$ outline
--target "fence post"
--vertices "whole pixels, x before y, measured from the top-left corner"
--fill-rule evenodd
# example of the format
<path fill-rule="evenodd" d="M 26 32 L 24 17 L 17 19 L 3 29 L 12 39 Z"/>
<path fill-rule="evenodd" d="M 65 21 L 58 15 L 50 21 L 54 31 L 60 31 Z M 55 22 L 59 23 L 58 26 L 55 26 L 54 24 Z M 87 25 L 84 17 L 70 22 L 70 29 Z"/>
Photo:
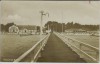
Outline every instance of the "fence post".
<path fill-rule="evenodd" d="M 82 46 L 81 42 L 79 47 L 81 51 L 82 48 L 81 46 Z"/>

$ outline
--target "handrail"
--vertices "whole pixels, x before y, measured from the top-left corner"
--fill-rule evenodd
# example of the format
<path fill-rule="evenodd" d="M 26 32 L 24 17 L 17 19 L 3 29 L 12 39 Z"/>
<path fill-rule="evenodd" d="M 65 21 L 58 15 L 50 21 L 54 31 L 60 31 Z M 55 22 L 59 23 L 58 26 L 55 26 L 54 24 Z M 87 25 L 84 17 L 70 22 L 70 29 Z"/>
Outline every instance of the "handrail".
<path fill-rule="evenodd" d="M 72 38 L 65 36 L 62 35 L 58 33 L 55 33 L 57 36 L 65 42 L 66 42 L 66 44 L 72 48 L 72 50 L 73 50 L 78 54 L 81 56 L 84 55 L 88 57 L 89 59 L 90 57 L 92 61 L 89 61 L 85 59 L 87 58 L 82 58 L 89 62 L 98 62 L 98 57 L 97 57 L 99 53 L 99 49 L 95 47 L 85 43 Z M 87 51 L 85 51 L 80 48 L 82 45 L 83 45 L 91 49 L 91 50 L 95 50 L 96 54 L 96 57 L 94 57 L 92 56 L 87 53 L 85 52 Z M 78 47 L 72 44 L 70 41 L 66 40 L 66 38 L 75 42 L 78 42 L 80 47 Z M 82 54 L 78 53 L 79 50 Z M 78 51 L 75 51 L 76 48 Z M 74 47 L 75 48 L 73 48 L 73 47 Z"/>
<path fill-rule="evenodd" d="M 99 48 L 97 48 L 88 44 L 85 43 L 72 38 L 66 36 L 62 36 L 72 40 L 80 43 L 86 46 L 88 46 L 95 50 L 99 51 Z"/>
<path fill-rule="evenodd" d="M 99 48 L 97 48 L 88 44 L 85 43 L 72 38 L 66 36 L 62 36 L 72 40 L 80 43 L 87 46 L 91 47 L 91 48 L 99 51 Z"/>
<path fill-rule="evenodd" d="M 15 60 L 14 61 L 14 62 L 18 62 L 22 60 L 24 58 L 32 51 L 43 41 L 47 36 L 48 38 L 50 34 L 47 35 L 39 41 L 32 47 L 27 51 Z"/>
<path fill-rule="evenodd" d="M 71 44 L 72 47 L 73 46 L 77 49 L 79 50 L 86 55 L 91 58 L 95 61 L 96 61 L 96 59 L 90 55 L 76 47 L 77 46 L 73 45 L 70 43 L 68 44 Z"/>
<path fill-rule="evenodd" d="M 74 45 L 73 45 L 70 43 L 68 44 L 70 44 L 76 48 L 77 49 L 81 51 L 83 53 L 91 58 L 96 61 L 97 60 L 85 52 L 81 50 Z"/>

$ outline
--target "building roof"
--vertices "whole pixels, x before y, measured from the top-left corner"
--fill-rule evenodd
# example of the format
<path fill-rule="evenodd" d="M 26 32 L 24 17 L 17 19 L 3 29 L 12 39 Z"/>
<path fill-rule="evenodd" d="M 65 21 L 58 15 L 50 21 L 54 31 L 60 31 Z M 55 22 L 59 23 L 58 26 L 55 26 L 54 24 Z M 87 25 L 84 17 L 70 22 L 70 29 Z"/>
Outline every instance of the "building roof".
<path fill-rule="evenodd" d="M 20 30 L 25 29 L 32 30 L 36 30 L 36 26 L 34 25 L 17 25 L 19 29 Z"/>

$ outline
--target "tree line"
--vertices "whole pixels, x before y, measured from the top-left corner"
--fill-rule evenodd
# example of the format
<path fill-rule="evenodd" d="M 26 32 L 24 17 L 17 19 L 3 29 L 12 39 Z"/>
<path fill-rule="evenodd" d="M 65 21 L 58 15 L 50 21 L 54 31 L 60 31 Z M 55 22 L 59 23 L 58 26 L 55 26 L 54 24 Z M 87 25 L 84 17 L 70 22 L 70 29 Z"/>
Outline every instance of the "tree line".
<path fill-rule="evenodd" d="M 8 32 L 9 31 L 9 27 L 15 24 L 13 23 L 7 23 L 6 25 L 2 24 L 0 24 L 1 30 L 1 32 Z"/>
<path fill-rule="evenodd" d="M 69 29 L 81 29 L 89 31 L 94 31 L 99 30 L 99 25 L 83 25 L 79 23 L 77 23 L 69 22 L 65 24 L 66 23 L 59 23 L 55 21 L 48 21 L 45 25 L 45 26 L 47 30 L 50 29 L 53 31 L 61 32 L 66 30 Z"/>
<path fill-rule="evenodd" d="M 59 23 L 55 21 L 49 21 L 45 24 L 45 28 L 46 30 L 51 29 L 53 31 L 61 32 L 66 30 L 69 29 L 81 29 L 89 31 L 95 31 L 99 30 L 99 25 L 83 25 L 79 23 L 77 23 L 69 22 L 65 24 L 66 23 Z M 9 32 L 9 27 L 16 24 L 12 23 L 7 23 L 6 25 L 2 24 L 0 24 L 1 30 L 1 32 Z M 40 29 L 40 26 L 37 26 L 37 30 L 39 33 Z"/>
<path fill-rule="evenodd" d="M 0 30 L 2 32 L 9 32 L 9 27 L 13 25 L 17 25 L 13 23 L 13 22 L 11 23 L 7 23 L 6 25 L 2 24 L 0 24 L 1 29 Z M 40 30 L 40 26 L 37 26 L 37 32 L 41 31 Z"/>

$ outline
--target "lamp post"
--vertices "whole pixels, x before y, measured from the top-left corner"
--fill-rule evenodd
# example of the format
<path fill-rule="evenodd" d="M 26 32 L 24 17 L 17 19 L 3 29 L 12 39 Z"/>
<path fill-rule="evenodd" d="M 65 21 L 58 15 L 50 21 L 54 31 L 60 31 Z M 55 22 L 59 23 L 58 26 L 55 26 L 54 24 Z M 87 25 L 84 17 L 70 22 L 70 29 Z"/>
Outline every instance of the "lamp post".
<path fill-rule="evenodd" d="M 43 15 L 47 15 L 48 14 L 48 18 L 49 17 L 49 13 L 48 13 L 44 13 L 44 11 L 40 11 L 41 15 L 41 22 L 40 31 L 40 35 L 44 34 L 43 33 L 42 28 L 43 23 L 42 25 L 43 21 Z"/>

